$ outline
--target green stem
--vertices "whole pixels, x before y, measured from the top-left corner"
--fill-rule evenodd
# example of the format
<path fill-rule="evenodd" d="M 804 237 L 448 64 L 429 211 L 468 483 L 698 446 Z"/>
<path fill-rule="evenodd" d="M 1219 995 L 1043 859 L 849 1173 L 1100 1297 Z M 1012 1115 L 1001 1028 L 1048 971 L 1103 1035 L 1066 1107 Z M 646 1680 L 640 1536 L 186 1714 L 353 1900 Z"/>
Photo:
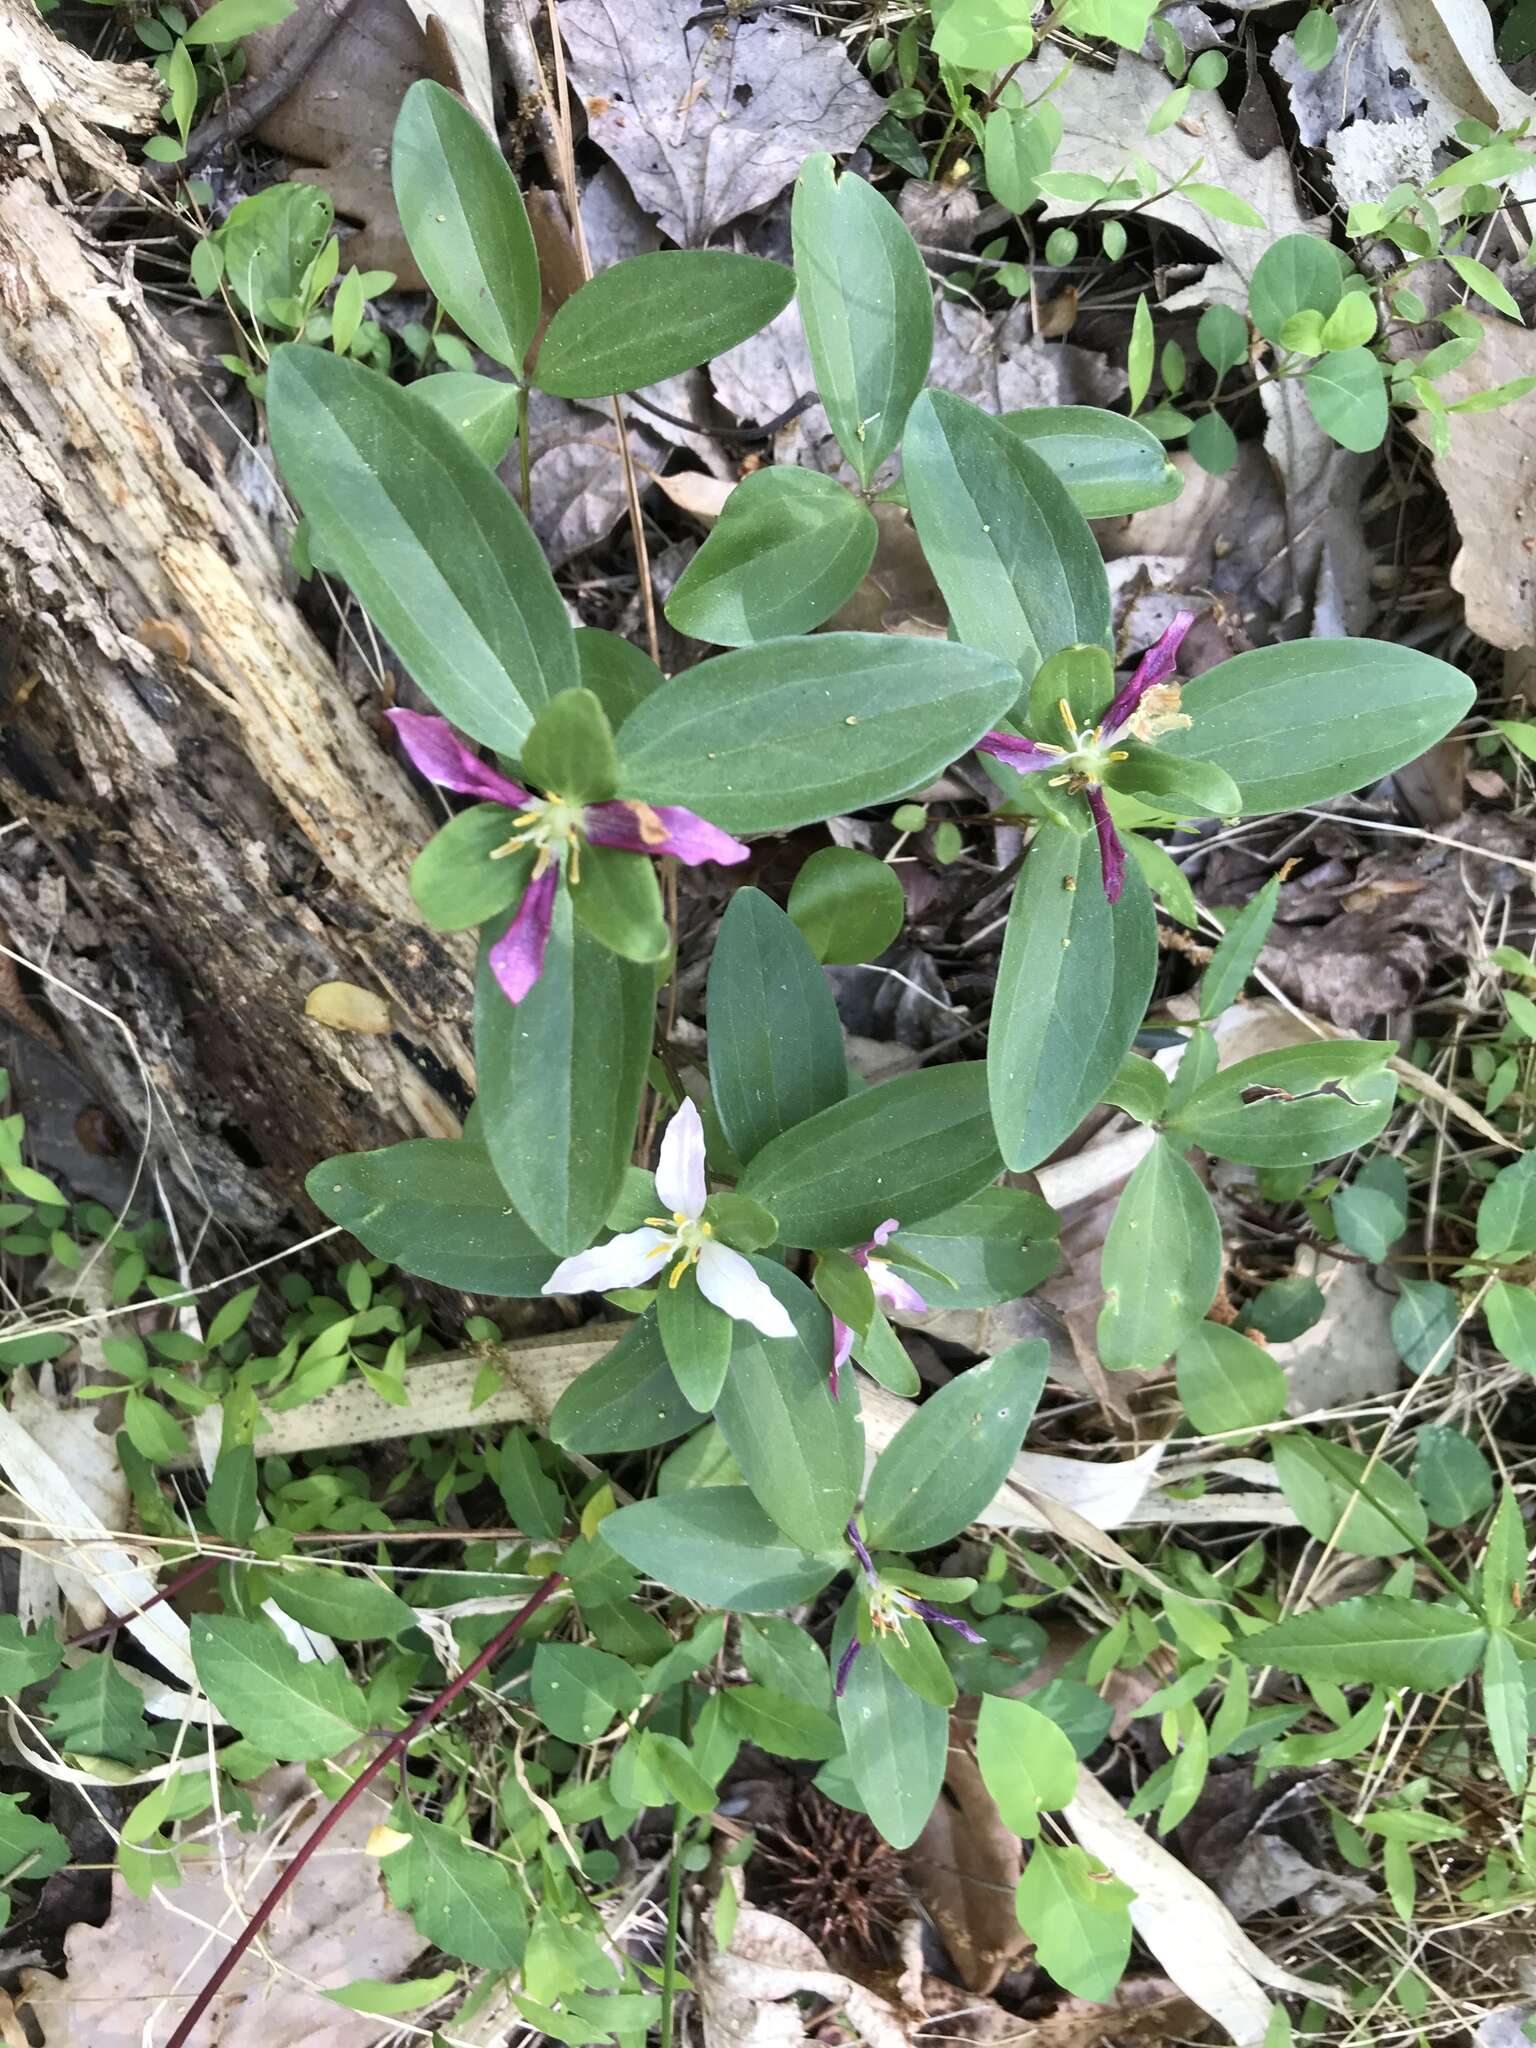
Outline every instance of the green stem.
<path fill-rule="evenodd" d="M 529 392 L 526 383 L 518 387 L 517 431 L 519 454 L 520 487 L 522 508 L 526 517 L 532 521 L 531 469 L 528 429 L 529 407 Z"/>
<path fill-rule="evenodd" d="M 683 1806 L 677 1803 L 674 1808 L 672 1846 L 668 1881 L 667 1914 L 660 1995 L 659 2048 L 673 2048 L 674 2012 L 682 1878 L 681 1853 L 686 1825 Z M 689 1732 L 691 1694 L 686 1686 L 681 1695 L 680 1735 L 686 1743 Z"/>

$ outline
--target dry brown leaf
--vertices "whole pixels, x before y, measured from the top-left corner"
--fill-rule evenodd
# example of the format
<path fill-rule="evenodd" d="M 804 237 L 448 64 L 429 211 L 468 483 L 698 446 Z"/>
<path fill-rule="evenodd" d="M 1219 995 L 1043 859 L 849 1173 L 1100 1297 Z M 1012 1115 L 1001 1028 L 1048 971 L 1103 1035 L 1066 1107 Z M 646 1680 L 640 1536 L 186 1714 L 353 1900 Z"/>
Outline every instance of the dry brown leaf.
<path fill-rule="evenodd" d="M 170 1910 L 159 1895 L 140 1900 L 114 1875 L 111 1915 L 101 1928 L 79 1923 L 65 1939 L 66 1979 L 35 1970 L 23 1972 L 23 2004 L 42 2030 L 46 2048 L 140 2048 L 145 2039 L 162 2039 L 167 2014 L 179 2015 L 186 1992 L 199 1986 L 223 1946 L 207 1929 L 232 1935 L 272 1881 L 279 1866 L 271 1860 L 301 1838 L 322 1807 L 303 1768 L 285 1765 L 251 1787 L 263 1828 L 243 1835 L 231 1820 L 201 1836 L 182 1858 L 186 1878 Z M 345 1814 L 325 1844 L 326 1853 L 305 1866 L 264 1933 L 261 1946 L 284 1968 L 279 1974 L 259 1952 L 246 1955 L 192 2037 L 190 2048 L 373 2048 L 380 2038 L 380 2021 L 340 2009 L 307 1988 L 307 1981 L 335 1988 L 362 1976 L 387 1981 L 403 1976 L 426 1945 L 406 1915 L 388 1903 L 375 1861 L 363 1852 L 370 1830 L 388 1816 L 389 1801 L 367 1792 Z"/>
<path fill-rule="evenodd" d="M 1028 301 L 1020 300 L 996 318 L 958 301 L 940 301 L 935 310 L 935 331 L 930 383 L 951 391 L 992 413 L 1059 404 L 1111 405 L 1127 387 L 1124 369 L 1096 353 L 1069 343 L 1049 342 L 1033 337 Z"/>
<path fill-rule="evenodd" d="M 490 134 L 496 134 L 494 102 L 483 0 L 406 0 L 412 14 L 430 44 L 440 41 L 445 47 L 444 57 L 433 67 L 449 74 L 444 81 L 462 96 Z"/>
<path fill-rule="evenodd" d="M 1451 567 L 1451 585 L 1463 596 L 1470 630 L 1502 649 L 1511 650 L 1536 643 L 1536 417 L 1527 403 L 1490 413 L 1457 415 L 1453 422 L 1449 455 L 1435 458 L 1435 472 L 1449 499 L 1462 545 Z M 1536 331 L 1493 317 L 1486 319 L 1483 343 L 1474 357 L 1436 382 L 1447 403 L 1536 371 Z M 1411 423 L 1422 441 L 1431 438 L 1417 417 Z"/>
<path fill-rule="evenodd" d="M 590 137 L 619 165 L 638 199 L 670 238 L 684 247 L 704 246 L 723 224 L 764 207 L 791 183 L 807 155 L 854 150 L 881 115 L 884 104 L 849 60 L 839 40 L 781 14 L 753 14 L 688 26 L 699 11 L 695 0 L 561 0 L 559 15 L 572 85 L 584 102 Z"/>
<path fill-rule="evenodd" d="M 1021 1839 L 1004 1825 L 967 1744 L 975 1729 L 958 1718 L 948 1752 L 943 1793 L 906 1859 L 908 1877 L 968 1990 L 982 1995 L 994 1989 L 1011 1966 L 1031 1946 L 1014 1909 L 1014 1892 L 1023 1867 Z"/>
<path fill-rule="evenodd" d="M 907 2013 L 858 1980 L 830 1969 L 820 1949 L 788 1920 L 745 1904 L 739 1908 L 728 1951 L 721 1952 L 707 1938 L 691 1974 L 699 2000 L 706 2048 L 796 2048 L 805 2037 L 793 1998 L 808 1992 L 842 2009 L 868 2048 L 912 2048 L 914 2029 L 926 2017 L 921 2012 Z M 739 1885 L 739 1873 L 731 1871 L 726 1880 Z"/>
<path fill-rule="evenodd" d="M 672 503 L 695 519 L 707 530 L 716 523 L 736 485 L 735 480 L 710 476 L 697 471 L 684 471 L 656 478 L 657 486 Z"/>
<path fill-rule="evenodd" d="M 296 181 L 319 185 L 330 194 L 341 220 L 360 224 L 347 240 L 344 262 L 393 271 L 401 290 L 426 288 L 399 225 L 389 171 L 390 138 L 404 93 L 418 78 L 433 75 L 427 41 L 404 0 L 357 0 L 312 68 L 268 116 L 257 131 L 261 139 L 303 168 L 292 173 Z M 258 82 L 280 64 L 305 14 L 298 8 L 282 22 L 254 31 L 243 40 L 249 78 Z"/>
<path fill-rule="evenodd" d="M 1152 2043 L 1183 2042 L 1204 2030 L 1200 2007 L 1181 1995 L 1169 1978 L 1132 1976 L 1121 1981 L 1113 2001 L 1106 2005 L 1075 1998 L 1064 1999 L 1050 2016 L 1037 2024 L 1020 2048 L 1152 2048 Z"/>
<path fill-rule="evenodd" d="M 391 1030 L 391 1018 L 388 1004 L 380 995 L 344 981 L 332 981 L 319 984 L 311 989 L 305 1000 L 305 1015 L 314 1021 L 334 1030 L 381 1036 Z"/>
<path fill-rule="evenodd" d="M 1293 1416 L 1346 1407 L 1390 1393 L 1402 1379 L 1403 1367 L 1389 1327 L 1395 1297 L 1377 1285 L 1368 1266 L 1323 1258 L 1311 1247 L 1301 1246 L 1296 1256 L 1296 1272 L 1316 1280 L 1327 1304 L 1317 1323 L 1293 1341 L 1269 1345 L 1270 1356 L 1285 1370 L 1288 1384 L 1287 1412 Z"/>

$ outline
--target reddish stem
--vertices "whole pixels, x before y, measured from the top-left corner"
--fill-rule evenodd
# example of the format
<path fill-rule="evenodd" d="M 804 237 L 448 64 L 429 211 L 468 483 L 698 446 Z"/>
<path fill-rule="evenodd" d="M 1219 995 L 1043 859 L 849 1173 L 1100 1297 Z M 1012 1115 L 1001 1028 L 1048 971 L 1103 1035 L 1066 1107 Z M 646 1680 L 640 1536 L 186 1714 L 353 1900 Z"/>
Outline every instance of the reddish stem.
<path fill-rule="evenodd" d="M 202 1558 L 169 1582 L 140 1607 L 125 1615 L 115 1616 L 104 1624 L 68 1639 L 65 1648 L 83 1647 L 103 1637 L 110 1637 L 161 1603 L 171 1598 L 216 1569 L 221 1560 L 217 1555 Z"/>
<path fill-rule="evenodd" d="M 196 2025 L 314 1853 L 352 1805 L 391 1762 L 395 1760 L 514 1640 L 523 1626 L 562 1584 L 562 1573 L 551 1573 L 486 1648 L 401 1731 L 393 1736 L 322 1818 L 277 1880 L 203 1986 L 167 2044 L 167 2048 L 187 2048 Z"/>

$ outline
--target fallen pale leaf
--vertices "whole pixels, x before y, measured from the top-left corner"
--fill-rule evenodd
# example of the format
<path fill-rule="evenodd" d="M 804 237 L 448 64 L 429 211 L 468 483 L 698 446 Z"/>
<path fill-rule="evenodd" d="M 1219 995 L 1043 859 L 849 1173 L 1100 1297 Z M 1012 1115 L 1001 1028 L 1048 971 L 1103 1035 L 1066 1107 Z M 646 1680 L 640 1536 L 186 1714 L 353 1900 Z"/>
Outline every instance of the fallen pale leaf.
<path fill-rule="evenodd" d="M 381 996 L 344 981 L 333 981 L 319 984 L 311 990 L 305 1001 L 305 1013 L 307 1017 L 334 1030 L 371 1035 L 386 1034 L 391 1028 L 389 1006 Z"/>

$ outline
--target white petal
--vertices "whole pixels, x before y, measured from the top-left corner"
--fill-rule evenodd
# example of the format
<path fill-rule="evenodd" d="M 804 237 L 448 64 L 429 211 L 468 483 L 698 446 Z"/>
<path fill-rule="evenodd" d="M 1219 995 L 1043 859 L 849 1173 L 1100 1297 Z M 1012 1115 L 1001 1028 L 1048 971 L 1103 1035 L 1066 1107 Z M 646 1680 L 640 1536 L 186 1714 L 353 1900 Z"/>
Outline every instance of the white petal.
<path fill-rule="evenodd" d="M 648 1227 L 618 1235 L 607 1243 L 562 1260 L 541 1290 L 546 1295 L 598 1292 L 641 1285 L 658 1272 L 676 1250 L 673 1237 L 654 1228 Z"/>
<path fill-rule="evenodd" d="M 697 1108 L 691 1099 L 685 1099 L 663 1134 L 655 1177 L 656 1191 L 664 1210 L 695 1220 L 702 1214 L 707 1198 L 703 1125 Z"/>
<path fill-rule="evenodd" d="M 796 1334 L 792 1319 L 743 1255 L 723 1245 L 711 1241 L 702 1247 L 697 1266 L 698 1283 L 703 1297 L 735 1320 L 740 1320 L 756 1328 L 763 1335 L 774 1338 L 790 1338 Z"/>

